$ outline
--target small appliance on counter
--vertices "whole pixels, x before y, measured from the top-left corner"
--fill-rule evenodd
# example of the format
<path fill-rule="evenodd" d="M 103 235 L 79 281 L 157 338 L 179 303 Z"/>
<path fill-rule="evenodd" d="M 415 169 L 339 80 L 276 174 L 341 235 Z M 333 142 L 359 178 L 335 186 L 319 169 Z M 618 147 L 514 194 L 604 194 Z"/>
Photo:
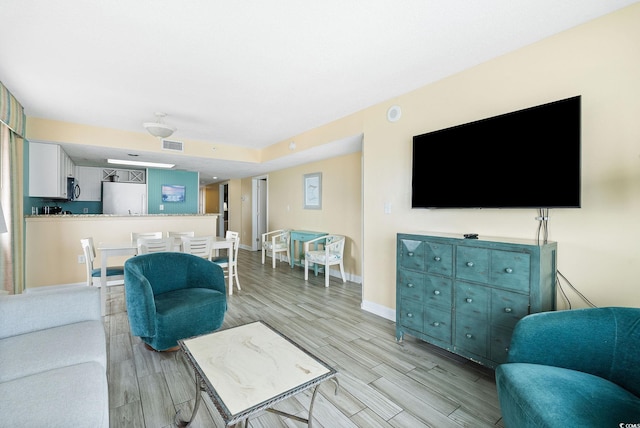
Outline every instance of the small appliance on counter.
<path fill-rule="evenodd" d="M 41 212 L 42 214 L 46 215 L 61 214 L 62 212 L 62 208 L 58 206 L 43 206 Z"/>

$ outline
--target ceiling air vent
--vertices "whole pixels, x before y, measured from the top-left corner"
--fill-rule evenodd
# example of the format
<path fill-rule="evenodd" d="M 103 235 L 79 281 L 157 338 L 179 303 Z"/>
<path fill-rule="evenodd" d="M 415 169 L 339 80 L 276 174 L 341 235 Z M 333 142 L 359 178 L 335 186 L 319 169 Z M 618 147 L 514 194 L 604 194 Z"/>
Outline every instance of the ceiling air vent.
<path fill-rule="evenodd" d="M 162 142 L 162 149 L 165 150 L 178 151 L 183 152 L 183 142 L 175 141 L 174 141 L 163 139 Z"/>

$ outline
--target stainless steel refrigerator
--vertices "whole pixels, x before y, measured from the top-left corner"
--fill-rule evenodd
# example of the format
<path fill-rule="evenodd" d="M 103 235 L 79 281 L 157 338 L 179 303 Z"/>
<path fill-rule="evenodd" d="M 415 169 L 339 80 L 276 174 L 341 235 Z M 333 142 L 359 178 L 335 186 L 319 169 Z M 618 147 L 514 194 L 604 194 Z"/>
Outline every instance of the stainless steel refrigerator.
<path fill-rule="evenodd" d="M 147 214 L 147 189 L 146 184 L 113 182 L 103 182 L 103 193 L 102 197 L 103 205 L 103 214 L 136 215 Z"/>

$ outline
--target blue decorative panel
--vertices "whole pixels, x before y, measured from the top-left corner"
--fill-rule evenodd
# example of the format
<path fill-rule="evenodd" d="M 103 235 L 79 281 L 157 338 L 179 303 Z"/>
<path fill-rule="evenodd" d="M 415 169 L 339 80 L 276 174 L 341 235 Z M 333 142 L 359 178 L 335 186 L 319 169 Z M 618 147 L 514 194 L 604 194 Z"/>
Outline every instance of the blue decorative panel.
<path fill-rule="evenodd" d="M 199 178 L 198 173 L 194 172 L 157 169 L 147 169 L 147 176 L 148 198 L 148 214 L 196 214 L 198 210 L 199 184 Z M 180 188 L 184 187 L 184 198 L 174 198 L 179 201 L 171 201 L 171 197 L 169 201 L 163 201 L 163 186 L 178 186 Z M 161 204 L 165 209 L 160 210 Z"/>

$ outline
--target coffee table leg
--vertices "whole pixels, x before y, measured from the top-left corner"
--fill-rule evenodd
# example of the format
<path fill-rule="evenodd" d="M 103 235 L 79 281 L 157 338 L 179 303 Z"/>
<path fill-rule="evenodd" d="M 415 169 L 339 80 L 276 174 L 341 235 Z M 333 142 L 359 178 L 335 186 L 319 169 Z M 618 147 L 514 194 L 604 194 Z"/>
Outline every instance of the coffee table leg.
<path fill-rule="evenodd" d="M 190 420 L 183 420 L 180 416 L 180 411 L 177 412 L 175 418 L 175 423 L 177 427 L 185 428 L 190 427 L 198 411 L 200 404 L 202 400 L 202 392 L 203 390 L 202 381 L 196 371 L 195 377 L 196 391 L 196 397 L 193 411 Z"/>
<path fill-rule="evenodd" d="M 298 416 L 289 414 L 275 409 L 269 408 L 265 409 L 265 411 L 276 414 L 305 423 L 311 428 L 312 426 L 312 417 L 314 404 L 315 400 L 318 390 L 319 384 L 314 387 L 314 391 L 311 398 L 309 410 L 308 419 L 305 419 Z M 335 382 L 335 395 L 337 395 L 339 387 L 338 379 L 334 377 L 334 378 L 329 379 Z"/>

